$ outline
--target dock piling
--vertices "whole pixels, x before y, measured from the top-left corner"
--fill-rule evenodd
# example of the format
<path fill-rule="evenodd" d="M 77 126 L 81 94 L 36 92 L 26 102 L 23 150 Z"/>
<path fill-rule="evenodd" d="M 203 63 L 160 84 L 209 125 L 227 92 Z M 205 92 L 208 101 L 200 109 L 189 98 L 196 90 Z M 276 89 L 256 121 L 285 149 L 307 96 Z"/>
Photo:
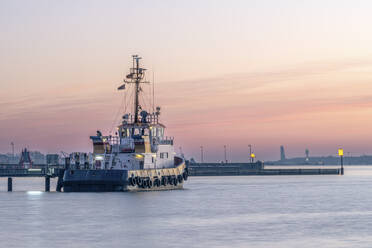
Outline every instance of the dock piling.
<path fill-rule="evenodd" d="M 64 170 L 60 170 L 58 175 L 58 179 L 56 189 L 57 192 L 61 192 L 63 186 L 63 182 Z"/>
<path fill-rule="evenodd" d="M 50 176 L 46 176 L 45 179 L 45 192 L 50 192 Z"/>
<path fill-rule="evenodd" d="M 10 177 L 8 177 L 8 192 L 11 192 L 12 190 L 12 178 Z"/>

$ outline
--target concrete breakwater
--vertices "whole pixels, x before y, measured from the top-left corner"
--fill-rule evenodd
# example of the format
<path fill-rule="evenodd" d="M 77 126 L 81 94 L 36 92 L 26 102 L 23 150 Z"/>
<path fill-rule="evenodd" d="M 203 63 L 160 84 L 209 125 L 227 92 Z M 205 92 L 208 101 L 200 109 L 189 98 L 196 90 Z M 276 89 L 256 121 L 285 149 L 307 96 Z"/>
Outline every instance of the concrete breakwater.
<path fill-rule="evenodd" d="M 308 166 L 288 166 L 287 168 L 283 168 L 284 166 L 279 167 L 274 167 L 268 166 L 266 168 L 262 162 L 259 161 L 254 163 L 202 163 L 188 164 L 189 172 L 190 176 L 219 176 L 260 175 L 335 175 L 340 174 L 340 168 L 320 167 L 315 166 L 312 168 Z"/>

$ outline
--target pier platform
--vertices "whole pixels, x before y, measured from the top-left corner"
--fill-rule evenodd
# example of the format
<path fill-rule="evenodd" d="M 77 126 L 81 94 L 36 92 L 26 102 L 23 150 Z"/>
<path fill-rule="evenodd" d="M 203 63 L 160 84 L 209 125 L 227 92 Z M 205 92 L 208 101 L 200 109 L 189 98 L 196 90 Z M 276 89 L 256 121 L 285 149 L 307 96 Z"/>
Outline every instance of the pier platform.
<path fill-rule="evenodd" d="M 40 169 L 0 169 L 0 177 L 43 177 L 47 176 L 52 177 L 57 177 L 59 172 L 59 169 L 49 169 L 44 168 Z"/>
<path fill-rule="evenodd" d="M 258 162 L 254 163 L 200 163 L 190 164 L 188 165 L 190 176 L 225 176 L 258 175 L 266 176 L 273 175 L 336 175 L 340 174 L 340 168 L 333 166 L 265 166 L 262 162 Z"/>
<path fill-rule="evenodd" d="M 48 192 L 50 191 L 50 178 L 58 177 L 62 171 L 61 169 L 53 168 L 31 169 L 10 168 L 12 169 L 0 169 L 0 177 L 6 177 L 8 178 L 7 183 L 7 188 L 9 192 L 13 191 L 13 178 L 26 177 L 44 177 L 45 179 L 45 191 Z"/>

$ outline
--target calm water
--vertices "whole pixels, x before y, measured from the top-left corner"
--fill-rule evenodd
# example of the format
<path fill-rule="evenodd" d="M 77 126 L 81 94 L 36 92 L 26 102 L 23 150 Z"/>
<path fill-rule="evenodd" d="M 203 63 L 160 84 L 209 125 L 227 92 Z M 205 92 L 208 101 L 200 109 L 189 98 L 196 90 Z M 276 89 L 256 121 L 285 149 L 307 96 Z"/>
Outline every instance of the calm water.
<path fill-rule="evenodd" d="M 370 167 L 346 167 L 346 176 L 293 176 L 201 177 L 191 178 L 186 184 L 184 190 L 160 192 L 128 193 L 74 193 L 40 192 L 44 187 L 42 179 L 14 179 L 13 193 L 6 192 L 6 179 L 0 179 L 0 247 L 266 247 L 372 247 L 372 166 Z"/>

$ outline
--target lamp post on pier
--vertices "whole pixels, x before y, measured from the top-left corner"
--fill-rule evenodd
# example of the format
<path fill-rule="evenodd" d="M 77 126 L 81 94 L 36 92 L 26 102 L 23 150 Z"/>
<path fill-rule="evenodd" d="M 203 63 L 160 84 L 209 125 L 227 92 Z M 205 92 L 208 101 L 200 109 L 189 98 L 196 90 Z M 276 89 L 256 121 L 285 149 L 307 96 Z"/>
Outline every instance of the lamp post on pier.
<path fill-rule="evenodd" d="M 227 160 L 226 145 L 225 144 L 224 147 L 224 159 L 225 163 L 229 162 Z"/>
<path fill-rule="evenodd" d="M 200 146 L 201 152 L 201 163 L 204 163 L 204 157 L 203 150 L 203 146 Z"/>
<path fill-rule="evenodd" d="M 340 148 L 338 150 L 338 154 L 340 157 L 341 163 L 340 174 L 343 175 L 344 175 L 343 159 L 343 153 L 344 155 L 343 150 L 344 149 Z"/>
<path fill-rule="evenodd" d="M 251 163 L 253 163 L 254 162 L 255 154 L 253 153 L 252 152 L 250 158 L 251 156 Z"/>
<path fill-rule="evenodd" d="M 251 158 L 252 154 L 252 148 L 251 144 L 248 145 L 249 149 L 249 161 L 252 162 L 252 156 Z"/>

